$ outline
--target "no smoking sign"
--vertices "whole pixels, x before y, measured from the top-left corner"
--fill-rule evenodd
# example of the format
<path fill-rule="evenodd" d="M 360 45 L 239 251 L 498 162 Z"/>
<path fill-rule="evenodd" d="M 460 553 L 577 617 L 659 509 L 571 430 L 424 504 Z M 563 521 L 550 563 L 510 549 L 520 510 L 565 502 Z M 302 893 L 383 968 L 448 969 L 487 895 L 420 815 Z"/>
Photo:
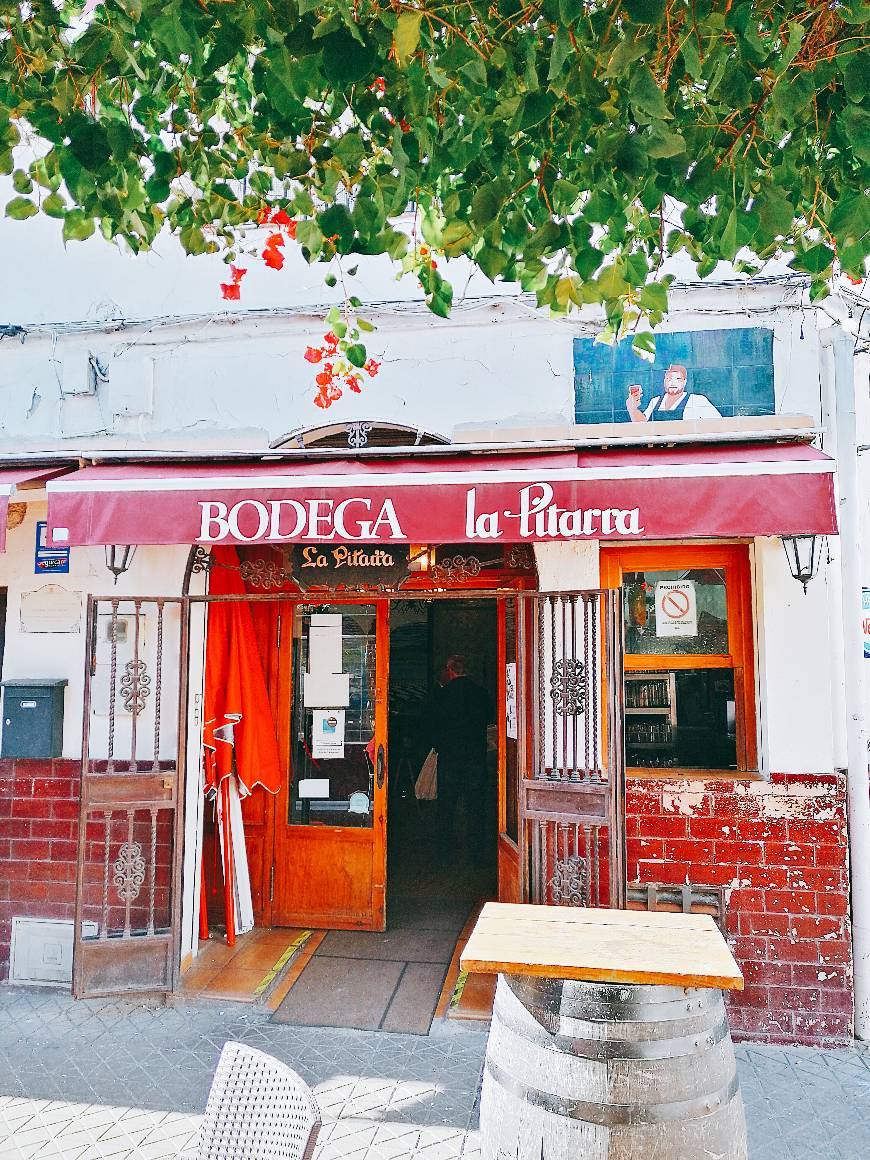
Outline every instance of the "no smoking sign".
<path fill-rule="evenodd" d="M 661 581 L 656 584 L 656 636 L 661 637 L 690 637 L 697 636 L 697 605 L 695 585 L 693 581 Z"/>

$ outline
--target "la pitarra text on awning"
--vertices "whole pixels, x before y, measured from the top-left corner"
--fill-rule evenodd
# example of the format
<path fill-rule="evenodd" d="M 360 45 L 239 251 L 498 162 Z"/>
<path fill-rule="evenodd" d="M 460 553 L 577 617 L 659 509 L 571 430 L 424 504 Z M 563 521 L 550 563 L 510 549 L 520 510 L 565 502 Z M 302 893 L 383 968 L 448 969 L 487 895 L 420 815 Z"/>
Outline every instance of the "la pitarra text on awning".
<path fill-rule="evenodd" d="M 245 497 L 231 506 L 220 500 L 198 501 L 202 512 L 199 540 L 204 543 L 236 542 L 331 541 L 408 540 L 393 498 L 350 497 L 337 501 L 332 498 L 293 499 L 284 497 L 266 500 Z M 465 527 L 457 538 L 466 540 L 563 539 L 642 535 L 644 531 L 639 508 L 561 508 L 555 501 L 554 488 L 543 481 L 519 489 L 517 511 L 479 504 L 477 487 L 465 490 Z"/>
<path fill-rule="evenodd" d="M 630 450 L 515 457 L 457 455 L 437 461 L 409 457 L 382 463 L 369 461 L 335 463 L 94 465 L 47 483 L 49 545 L 342 542 L 427 543 L 497 542 L 504 543 L 567 540 L 763 536 L 836 533 L 836 507 L 831 460 L 813 448 L 772 446 L 760 448 L 683 448 L 645 453 Z"/>

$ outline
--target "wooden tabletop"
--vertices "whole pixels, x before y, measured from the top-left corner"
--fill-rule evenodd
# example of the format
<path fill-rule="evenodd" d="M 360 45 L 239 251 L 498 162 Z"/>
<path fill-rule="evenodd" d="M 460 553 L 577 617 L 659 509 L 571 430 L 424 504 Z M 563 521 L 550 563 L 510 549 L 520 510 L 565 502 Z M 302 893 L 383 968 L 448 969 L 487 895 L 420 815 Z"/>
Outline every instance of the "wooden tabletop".
<path fill-rule="evenodd" d="M 568 979 L 735 989 L 743 989 L 743 976 L 720 931 L 710 915 L 489 903 L 484 907 L 460 958 L 461 969 L 471 972 L 515 974 Z"/>

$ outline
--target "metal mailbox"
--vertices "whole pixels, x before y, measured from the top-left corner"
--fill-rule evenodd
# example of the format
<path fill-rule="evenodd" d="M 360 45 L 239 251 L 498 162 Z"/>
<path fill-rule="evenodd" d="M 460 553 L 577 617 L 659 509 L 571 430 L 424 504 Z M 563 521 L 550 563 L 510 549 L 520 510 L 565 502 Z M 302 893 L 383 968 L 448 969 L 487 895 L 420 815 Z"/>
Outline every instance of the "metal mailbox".
<path fill-rule="evenodd" d="M 11 679 L 2 682 L 3 692 L 3 723 L 1 756 L 5 758 L 53 758 L 61 756 L 62 748 L 65 679 Z"/>

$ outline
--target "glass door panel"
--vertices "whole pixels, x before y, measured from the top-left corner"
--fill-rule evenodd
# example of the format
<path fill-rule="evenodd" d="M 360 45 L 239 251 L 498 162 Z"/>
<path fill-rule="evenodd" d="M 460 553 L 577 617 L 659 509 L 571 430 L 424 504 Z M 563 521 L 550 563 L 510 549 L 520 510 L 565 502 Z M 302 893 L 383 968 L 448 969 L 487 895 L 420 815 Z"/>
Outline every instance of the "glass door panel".
<path fill-rule="evenodd" d="M 322 604 L 296 604 L 291 610 L 292 632 L 281 649 L 288 731 L 286 783 L 276 813 L 273 924 L 382 930 L 385 924 L 388 640 L 388 601 L 361 603 L 334 601 Z"/>
<path fill-rule="evenodd" d="M 294 622 L 292 758 L 293 777 L 288 821 L 292 824 L 346 826 L 366 828 L 372 827 L 376 753 L 375 740 L 377 653 L 377 609 L 373 605 L 297 607 Z M 339 673 L 329 673 L 336 658 L 340 658 Z"/>

